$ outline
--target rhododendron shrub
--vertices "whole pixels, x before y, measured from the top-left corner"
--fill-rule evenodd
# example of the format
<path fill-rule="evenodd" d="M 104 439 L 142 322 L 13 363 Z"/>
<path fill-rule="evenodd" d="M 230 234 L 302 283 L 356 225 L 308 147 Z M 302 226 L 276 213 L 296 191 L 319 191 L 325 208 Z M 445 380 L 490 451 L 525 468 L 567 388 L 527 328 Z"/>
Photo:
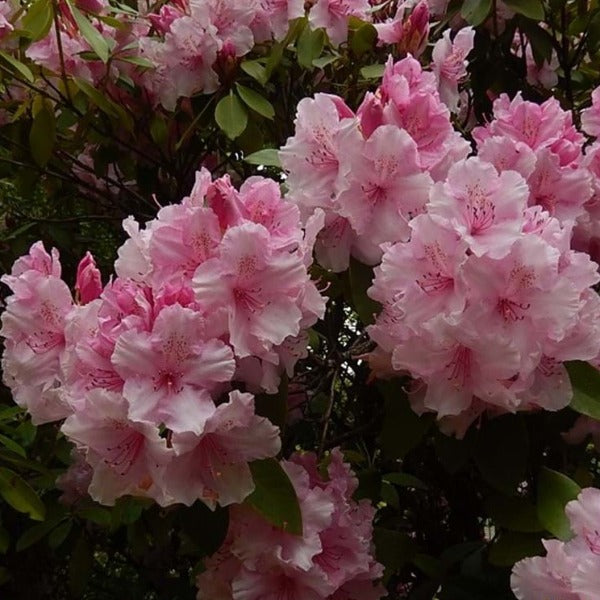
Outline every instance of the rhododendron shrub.
<path fill-rule="evenodd" d="M 154 2 L 102 0 L 0 1 L 0 233 L 2 373 L 0 400 L 0 597 L 24 599 L 375 600 L 383 597 L 439 600 L 533 598 L 600 599 L 598 574 L 600 395 L 599 91 L 600 7 L 595 0 L 451 0 L 179 0 Z"/>

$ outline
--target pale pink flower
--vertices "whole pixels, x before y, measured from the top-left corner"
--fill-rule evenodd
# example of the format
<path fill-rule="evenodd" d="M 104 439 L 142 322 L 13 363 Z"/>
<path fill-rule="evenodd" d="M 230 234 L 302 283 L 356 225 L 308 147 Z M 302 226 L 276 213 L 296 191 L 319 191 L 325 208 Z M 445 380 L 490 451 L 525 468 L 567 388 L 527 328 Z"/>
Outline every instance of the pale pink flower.
<path fill-rule="evenodd" d="M 220 340 L 206 338 L 204 334 L 204 320 L 201 314 L 176 304 L 162 309 L 155 321 L 151 332 L 127 331 L 119 337 L 111 360 L 116 370 L 124 381 L 123 393 L 129 404 L 129 417 L 136 421 L 152 423 L 163 423 L 173 431 L 190 431 L 200 434 L 207 418 L 214 413 L 214 404 L 209 393 L 220 383 L 229 381 L 233 375 L 235 368 L 232 350 Z"/>
<path fill-rule="evenodd" d="M 130 421 L 128 417 L 128 404 L 122 395 L 99 389 L 90 391 L 86 396 L 84 408 L 71 415 L 62 426 L 62 432 L 70 438 L 81 451 L 85 452 L 86 460 L 93 468 L 93 477 L 88 491 L 94 500 L 112 506 L 118 497 L 128 494 L 138 496 L 150 497 L 162 505 L 170 503 L 170 499 L 165 496 L 162 488 L 164 467 L 171 459 L 171 451 L 167 448 L 165 440 L 159 436 L 157 428 L 153 425 Z"/>
<path fill-rule="evenodd" d="M 283 597 L 290 600 L 329 600 L 333 599 L 377 600 L 385 594 L 383 587 L 373 583 L 382 576 L 383 568 L 374 560 L 372 542 L 374 509 L 367 500 L 356 502 L 351 498 L 357 486 L 357 481 L 339 450 L 335 449 L 327 459 L 326 474 L 321 471 L 314 453 L 296 454 L 281 463 L 295 489 L 302 516 L 303 530 L 302 535 L 293 535 L 271 525 L 249 507 L 242 505 L 231 508 L 228 535 L 220 551 L 206 563 L 207 570 L 198 578 L 199 600 L 214 599 L 209 593 L 217 591 L 215 598 L 247 600 L 276 600 Z"/>
<path fill-rule="evenodd" d="M 73 299 L 67 286 L 55 273 L 60 273 L 57 251 L 48 256 L 41 244 L 34 244 L 28 257 L 17 260 L 11 274 L 2 277 L 2 281 L 11 288 L 13 294 L 6 299 L 7 306 L 1 317 L 2 327 L 0 333 L 5 339 L 5 348 L 3 356 L 3 367 L 4 381 L 12 390 L 15 401 L 29 410 L 36 424 L 60 419 L 70 413 L 70 406 L 65 402 L 60 389 L 60 358 L 65 346 L 64 330 L 66 317 L 73 308 Z"/>
<path fill-rule="evenodd" d="M 332 44 L 337 46 L 347 40 L 348 33 L 348 21 L 351 16 L 364 20 L 369 20 L 368 10 L 370 5 L 368 0 L 317 0 L 309 12 L 309 24 L 313 29 L 324 28 L 326 31 Z"/>
<path fill-rule="evenodd" d="M 409 234 L 408 222 L 415 216 L 424 211 L 433 181 L 420 169 L 416 144 L 407 133 L 391 125 L 387 125 L 378 128 L 363 146 L 349 149 L 350 176 L 348 186 L 338 197 L 339 214 L 347 219 L 357 235 L 355 245 L 369 265 L 379 261 L 382 253 L 380 247 L 381 243 L 406 240 Z"/>
<path fill-rule="evenodd" d="M 175 456 L 164 474 L 164 485 L 169 495 L 188 506 L 200 499 L 210 507 L 214 507 L 217 503 L 222 506 L 242 502 L 254 489 L 254 483 L 247 462 L 276 456 L 280 449 L 279 430 L 268 419 L 254 415 L 254 400 L 253 395 L 232 391 L 227 402 L 220 404 L 204 422 L 200 431 L 196 432 L 173 433 L 172 444 Z"/>
<path fill-rule="evenodd" d="M 568 503 L 565 510 L 575 537 L 566 543 L 555 540 L 543 540 L 547 553 L 545 557 L 526 558 L 514 566 L 511 578 L 511 586 L 518 600 L 537 600 L 546 596 L 562 600 L 593 600 L 597 598 L 600 581 L 600 490 L 593 488 L 584 488 L 576 499 Z"/>
<path fill-rule="evenodd" d="M 398 3 L 395 17 L 374 25 L 378 34 L 379 44 L 393 44 L 403 53 L 419 57 L 426 48 L 429 31 L 429 7 L 425 0 L 420 1 L 407 16 L 406 11 L 407 7 L 405 2 Z"/>
<path fill-rule="evenodd" d="M 581 113 L 581 129 L 587 134 L 594 137 L 598 137 L 600 134 L 600 87 L 598 87 L 593 90 L 591 97 L 592 103 L 591 107 L 584 109 Z"/>
<path fill-rule="evenodd" d="M 451 228 L 465 240 L 474 254 L 480 256 L 486 254 L 494 258 L 500 258 L 507 253 L 511 245 L 520 235 L 523 223 L 523 212 L 526 206 L 529 191 L 525 181 L 519 174 L 513 171 L 505 171 L 498 174 L 493 166 L 474 156 L 450 168 L 446 182 L 436 184 L 432 191 L 428 212 L 437 222 Z"/>
<path fill-rule="evenodd" d="M 283 40 L 289 28 L 289 22 L 305 15 L 304 0 L 259 0 L 259 6 L 255 12 L 253 21 L 250 25 L 256 43 L 266 41 L 272 38 L 277 41 Z"/>
<path fill-rule="evenodd" d="M 254 45 L 254 38 L 250 27 L 258 6 L 258 0 L 247 0 L 243 2 L 236 0 L 190 0 L 189 5 L 192 18 L 200 22 L 209 22 L 216 31 L 216 36 L 220 43 L 220 48 L 232 48 L 235 56 L 243 56 L 249 52 Z"/>
<path fill-rule="evenodd" d="M 287 140 L 279 154 L 282 165 L 288 173 L 287 184 L 290 191 L 289 198 L 299 204 L 305 210 L 304 219 L 317 207 L 331 207 L 337 194 L 344 186 L 347 173 L 347 166 L 340 163 L 341 153 L 347 148 L 363 140 L 358 128 L 358 122 L 347 107 L 338 105 L 333 97 L 325 94 L 318 94 L 313 98 L 304 98 L 299 102 L 295 122 L 295 135 Z"/>
<path fill-rule="evenodd" d="M 450 37 L 451 31 L 447 29 L 440 40 L 434 45 L 432 57 L 432 70 L 438 80 L 440 97 L 450 110 L 455 112 L 457 108 L 459 99 L 458 86 L 467 76 L 467 70 L 468 62 L 466 58 L 473 48 L 475 32 L 472 27 L 466 27 L 459 30 L 451 41 Z"/>
<path fill-rule="evenodd" d="M 85 461 L 85 453 L 75 448 L 71 452 L 71 456 L 72 462 L 66 471 L 57 478 L 55 484 L 57 489 L 63 492 L 58 501 L 68 506 L 74 505 L 80 500 L 89 496 L 88 491 L 93 475 L 92 467 Z"/>
<path fill-rule="evenodd" d="M 272 346 L 281 344 L 287 336 L 294 336 L 299 333 L 302 314 L 297 301 L 307 281 L 306 269 L 300 256 L 295 253 L 277 253 L 271 244 L 269 233 L 263 226 L 248 222 L 228 230 L 223 237 L 218 258 L 209 259 L 199 266 L 193 278 L 193 286 L 198 303 L 207 311 L 224 306 L 228 312 L 230 340 L 236 354 L 241 358 L 251 355 L 260 355 L 271 350 Z"/>

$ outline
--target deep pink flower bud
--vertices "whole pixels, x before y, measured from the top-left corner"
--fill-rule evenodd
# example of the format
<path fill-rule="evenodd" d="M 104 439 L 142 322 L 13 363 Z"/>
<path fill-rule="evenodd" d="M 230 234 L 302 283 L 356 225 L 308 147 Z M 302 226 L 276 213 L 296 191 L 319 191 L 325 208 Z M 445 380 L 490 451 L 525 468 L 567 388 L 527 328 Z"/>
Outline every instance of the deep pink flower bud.
<path fill-rule="evenodd" d="M 100 296 L 102 289 L 101 274 L 97 267 L 94 259 L 91 253 L 88 251 L 78 265 L 75 288 L 79 295 L 80 303 L 85 304 L 94 300 Z"/>
<path fill-rule="evenodd" d="M 154 28 L 160 33 L 165 34 L 170 31 L 171 25 L 174 20 L 184 15 L 183 13 L 178 9 L 168 5 L 163 5 L 158 14 L 149 14 L 148 17 Z"/>

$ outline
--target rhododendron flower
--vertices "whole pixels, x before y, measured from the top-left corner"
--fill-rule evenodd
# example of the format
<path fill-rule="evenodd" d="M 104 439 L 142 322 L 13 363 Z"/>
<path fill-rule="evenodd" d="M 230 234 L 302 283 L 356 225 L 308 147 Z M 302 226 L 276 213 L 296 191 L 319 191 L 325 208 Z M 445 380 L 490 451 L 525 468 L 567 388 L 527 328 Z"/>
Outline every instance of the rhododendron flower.
<path fill-rule="evenodd" d="M 193 285 L 198 301 L 207 311 L 223 306 L 228 310 L 230 339 L 236 353 L 242 358 L 253 354 L 260 355 L 270 350 L 273 345 L 281 344 L 287 336 L 298 334 L 302 314 L 297 304 L 297 300 L 306 280 L 306 273 L 304 265 L 297 255 L 286 253 L 278 254 L 271 249 L 269 233 L 263 226 L 251 223 L 246 223 L 228 230 L 222 240 L 219 258 L 210 259 L 198 267 L 193 278 Z"/>
<path fill-rule="evenodd" d="M 174 433 L 171 440 L 175 456 L 164 474 L 164 484 L 169 494 L 179 502 L 191 505 L 199 498 L 212 508 L 218 503 L 222 506 L 242 502 L 254 489 L 254 483 L 247 462 L 276 456 L 280 449 L 279 430 L 268 419 L 254 415 L 254 399 L 252 395 L 234 391 L 229 394 L 229 401 L 219 405 L 205 421 L 198 431 L 187 430 L 181 433 Z"/>
<path fill-rule="evenodd" d="M 348 166 L 340 164 L 340 157 L 343 149 L 361 142 L 358 124 L 349 108 L 337 104 L 333 98 L 325 94 L 317 94 L 313 99 L 305 98 L 299 102 L 295 122 L 295 136 L 288 139 L 286 145 L 282 147 L 279 154 L 282 165 L 288 172 L 287 184 L 291 197 L 302 207 L 327 207 L 331 206 L 338 192 L 343 188 Z"/>
<path fill-rule="evenodd" d="M 426 1 L 421 0 L 412 10 L 408 16 L 406 12 L 406 2 L 399 2 L 394 19 L 389 19 L 382 23 L 375 24 L 380 44 L 394 44 L 401 53 L 419 57 L 426 48 L 429 31 L 429 8 Z"/>
<path fill-rule="evenodd" d="M 330 455 L 325 477 L 320 472 L 314 454 L 294 454 L 289 461 L 282 461 L 282 465 L 294 486 L 302 515 L 303 531 L 301 537 L 270 526 L 259 514 L 244 506 L 232 507 L 227 538 L 218 553 L 205 564 L 207 568 L 198 578 L 198 600 L 213 598 L 218 591 L 226 600 L 259 600 L 284 597 L 294 600 L 345 598 L 367 600 L 377 600 L 383 596 L 385 590 L 372 582 L 382 576 L 382 570 L 372 557 L 372 521 L 374 512 L 367 500 L 356 502 L 351 498 L 357 486 L 357 480 L 344 462 L 340 451 L 336 449 Z"/>
<path fill-rule="evenodd" d="M 259 0 L 259 7 L 250 26 L 254 35 L 255 42 L 260 43 L 273 37 L 277 42 L 283 39 L 288 31 L 290 21 L 304 16 L 305 12 L 303 0 Z"/>
<path fill-rule="evenodd" d="M 450 170 L 445 184 L 440 183 L 432 190 L 428 213 L 438 222 L 454 229 L 468 244 L 473 253 L 477 256 L 487 254 L 494 258 L 501 258 L 521 233 L 523 213 L 526 206 L 529 191 L 525 181 L 517 172 L 506 171 L 498 175 L 495 168 L 475 157 L 456 163 Z"/>
<path fill-rule="evenodd" d="M 136 421 L 154 423 L 162 422 L 173 431 L 202 431 L 205 420 L 214 413 L 214 404 L 209 393 L 219 383 L 229 381 L 233 376 L 235 365 L 231 349 L 220 340 L 204 338 L 204 317 L 199 313 L 176 304 L 163 309 L 154 322 L 152 332 L 127 331 L 119 337 L 112 355 L 112 363 L 124 382 L 123 394 L 129 403 L 129 417 Z"/>
<path fill-rule="evenodd" d="M 408 223 L 410 219 L 423 211 L 428 199 L 432 182 L 428 175 L 423 173 L 419 165 L 416 144 L 406 132 L 390 125 L 379 127 L 364 145 L 349 149 L 350 174 L 347 188 L 338 196 L 339 214 L 347 219 L 359 238 L 357 242 L 364 261 L 371 264 L 377 262 L 381 256 L 380 243 L 407 239 L 409 232 Z"/>
<path fill-rule="evenodd" d="M 136 422 L 128 419 L 128 404 L 125 398 L 119 394 L 99 389 L 89 391 L 86 396 L 84 408 L 71 415 L 62 426 L 62 431 L 85 453 L 86 461 L 93 467 L 93 475 L 89 490 L 90 495 L 96 500 L 104 504 L 113 505 L 118 497 L 128 494 L 154 498 L 159 504 L 169 503 L 169 499 L 164 495 L 163 483 L 164 467 L 171 459 L 171 452 L 154 425 Z"/>
<path fill-rule="evenodd" d="M 598 87 L 593 90 L 591 97 L 592 101 L 592 106 L 586 109 L 581 112 L 581 127 L 585 133 L 591 136 L 596 137 L 600 136 L 600 87 Z"/>
<path fill-rule="evenodd" d="M 94 259 L 91 253 L 87 252 L 83 259 L 78 263 L 75 288 L 79 295 L 79 299 L 81 303 L 85 304 L 99 297 L 102 291 L 101 274 L 97 267 Z"/>
<path fill-rule="evenodd" d="M 324 28 L 326 31 L 332 44 L 336 46 L 347 40 L 348 33 L 348 22 L 350 15 L 363 20 L 368 20 L 368 12 L 370 5 L 368 0 L 317 0 L 312 7 L 309 13 L 309 23 L 313 29 Z"/>
<path fill-rule="evenodd" d="M 2 281 L 12 289 L 13 295 L 8 297 L 6 309 L 1 316 L 2 328 L 0 333 L 5 339 L 5 350 L 2 361 L 2 367 L 5 382 L 12 390 L 15 401 L 29 410 L 36 424 L 63 418 L 71 412 L 59 388 L 59 360 L 65 344 L 64 331 L 66 317 L 73 307 L 73 301 L 69 287 L 59 278 L 61 270 L 57 251 L 53 250 L 50 256 L 39 242 L 32 247 L 28 256 L 17 260 L 11 274 L 2 276 Z"/>
<path fill-rule="evenodd" d="M 432 57 L 432 69 L 438 79 L 439 91 L 441 99 L 451 111 L 455 112 L 459 101 L 458 84 L 466 78 L 468 62 L 466 58 L 473 48 L 475 33 L 473 27 L 466 27 L 459 30 L 451 41 L 450 36 L 450 30 L 446 30 L 440 40 L 434 45 Z"/>
<path fill-rule="evenodd" d="M 568 503 L 565 510 L 575 537 L 566 543 L 555 540 L 543 540 L 547 553 L 545 557 L 526 558 L 514 566 L 511 578 L 511 587 L 518 600 L 537 600 L 545 596 L 564 600 L 596 600 L 600 586 L 600 490 L 593 488 L 584 488 L 576 499 Z"/>

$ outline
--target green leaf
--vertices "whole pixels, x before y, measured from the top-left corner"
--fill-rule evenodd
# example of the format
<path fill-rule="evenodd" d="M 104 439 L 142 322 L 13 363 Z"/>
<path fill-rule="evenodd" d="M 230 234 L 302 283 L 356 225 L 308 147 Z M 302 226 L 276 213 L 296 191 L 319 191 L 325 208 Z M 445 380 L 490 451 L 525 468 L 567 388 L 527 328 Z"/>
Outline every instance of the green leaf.
<path fill-rule="evenodd" d="M 385 64 L 372 64 L 374 65 L 369 65 L 361 68 L 360 71 L 361 76 L 366 79 L 378 79 L 382 78 L 385 68 Z"/>
<path fill-rule="evenodd" d="M 10 537 L 9 533 L 5 528 L 0 525 L 0 554 L 6 554 L 10 545 Z"/>
<path fill-rule="evenodd" d="M 243 71 L 251 77 L 263 85 L 267 82 L 267 78 L 266 71 L 264 65 L 260 61 L 256 60 L 247 60 L 242 62 L 240 66 Z"/>
<path fill-rule="evenodd" d="M 244 161 L 252 165 L 269 166 L 281 168 L 281 164 L 279 160 L 279 150 L 274 148 L 266 148 L 244 157 Z"/>
<path fill-rule="evenodd" d="M 20 512 L 29 514 L 33 520 L 43 521 L 45 517 L 45 506 L 31 486 L 17 474 L 9 469 L 0 467 L 0 493 L 6 502 L 11 505 L 14 509 Z"/>
<path fill-rule="evenodd" d="M 119 117 L 119 113 L 114 103 L 110 100 L 95 87 L 85 80 L 80 78 L 75 77 L 73 80 L 78 88 L 99 108 L 105 113 L 110 116 L 117 118 Z"/>
<path fill-rule="evenodd" d="M 371 23 L 364 23 L 351 35 L 350 46 L 354 54 L 359 58 L 373 49 L 377 40 L 377 31 Z"/>
<path fill-rule="evenodd" d="M 405 473 L 394 472 L 383 475 L 383 480 L 394 484 L 399 486 L 424 490 L 428 489 L 428 486 L 418 478 L 411 474 Z"/>
<path fill-rule="evenodd" d="M 93 522 L 103 527 L 109 527 L 111 524 L 111 512 L 105 508 L 98 506 L 83 507 L 77 511 L 77 515 L 82 518 Z"/>
<path fill-rule="evenodd" d="M 61 546 L 68 536 L 72 529 L 73 525 L 73 521 L 69 519 L 63 522 L 52 531 L 48 537 L 48 544 L 50 548 L 55 549 Z"/>
<path fill-rule="evenodd" d="M 372 284 L 373 278 L 373 268 L 363 264 L 353 258 L 350 261 L 349 276 L 351 289 L 352 303 L 363 324 L 368 325 L 372 324 L 375 320 L 375 316 L 380 310 L 381 306 L 367 295 L 367 291 Z"/>
<path fill-rule="evenodd" d="M 0 51 L 0 57 L 6 61 L 28 81 L 32 83 L 34 81 L 34 77 L 31 71 L 27 66 L 17 59 L 4 51 Z"/>
<path fill-rule="evenodd" d="M 537 491 L 537 508 L 539 521 L 548 531 L 558 538 L 564 541 L 569 540 L 572 536 L 569 521 L 564 511 L 566 504 L 570 501 L 576 499 L 581 490 L 578 484 L 562 473 L 543 467 L 540 473 Z"/>
<path fill-rule="evenodd" d="M 499 567 L 511 567 L 518 561 L 526 557 L 538 555 L 543 553 L 543 546 L 539 535 L 529 533 L 515 532 L 509 531 L 501 533 L 498 539 L 492 544 L 488 555 L 490 563 Z"/>
<path fill-rule="evenodd" d="M 47 35 L 53 23 L 53 12 L 51 0 L 38 0 L 30 6 L 21 22 L 22 28 L 28 37 L 35 41 L 39 40 Z"/>
<path fill-rule="evenodd" d="M 242 134 L 246 127 L 248 122 L 248 116 L 245 108 L 236 95 L 231 91 L 229 95 L 222 98 L 217 105 L 215 109 L 215 120 L 219 126 L 229 138 L 233 140 Z"/>
<path fill-rule="evenodd" d="M 573 397 L 569 407 L 579 413 L 600 420 L 600 371 L 588 363 L 581 361 L 573 361 L 564 364 L 568 372 L 573 390 Z"/>
<path fill-rule="evenodd" d="M 12 578 L 9 570 L 5 567 L 0 567 L 0 586 L 3 585 L 8 582 Z"/>
<path fill-rule="evenodd" d="M 461 9 L 461 16 L 471 25 L 476 26 L 481 24 L 487 17 L 490 12 L 492 5 L 492 0 L 465 0 Z"/>
<path fill-rule="evenodd" d="M 275 115 L 275 111 L 271 103 L 259 93 L 249 88 L 238 83 L 235 84 L 240 97 L 248 107 L 268 119 L 273 119 Z"/>
<path fill-rule="evenodd" d="M 317 58 L 313 60 L 312 65 L 317 68 L 322 69 L 338 60 L 339 56 L 331 54 L 328 54 L 321 57 Z"/>
<path fill-rule="evenodd" d="M 325 33 L 323 29 L 312 30 L 308 24 L 303 30 L 298 39 L 297 46 L 297 58 L 299 65 L 307 69 L 312 70 L 313 66 L 313 61 L 319 58 L 323 50 L 325 42 Z"/>
<path fill-rule="evenodd" d="M 374 527 L 373 540 L 375 544 L 377 560 L 386 567 L 386 577 L 398 571 L 407 563 L 412 560 L 416 553 L 416 543 L 405 533 L 380 527 Z"/>
<path fill-rule="evenodd" d="M 168 133 L 168 128 L 166 120 L 158 113 L 155 113 L 152 118 L 150 124 L 150 133 L 153 140 L 156 144 L 161 145 L 165 143 L 167 139 Z"/>
<path fill-rule="evenodd" d="M 434 446 L 438 460 L 449 474 L 454 475 L 464 467 L 469 462 L 469 449 L 464 440 L 459 440 L 453 437 L 444 434 L 438 431 L 434 441 Z"/>
<path fill-rule="evenodd" d="M 516 495 L 519 484 L 525 480 L 529 453 L 529 443 L 527 430 L 521 415 L 506 415 L 492 419 L 486 423 L 477 431 L 471 432 L 472 450 L 472 455 L 483 477 L 491 486 L 508 495 Z"/>
<path fill-rule="evenodd" d="M 48 534 L 60 523 L 61 519 L 58 520 L 54 519 L 54 520 L 41 523 L 34 526 L 25 531 L 19 538 L 16 543 L 15 551 L 20 552 L 28 548 L 41 540 Z"/>
<path fill-rule="evenodd" d="M 0 443 L 10 450 L 18 454 L 24 458 L 26 458 L 26 453 L 22 446 L 6 436 L 0 434 Z"/>
<path fill-rule="evenodd" d="M 56 137 L 56 125 L 54 112 L 45 105 L 36 114 L 33 120 L 29 136 L 29 141 L 31 154 L 36 164 L 43 167 L 47 164 L 52 155 Z"/>
<path fill-rule="evenodd" d="M 251 506 L 270 523 L 283 530 L 296 535 L 302 535 L 302 517 L 295 490 L 286 473 L 276 459 L 266 459 L 252 462 L 249 466 L 254 480 L 255 490 L 244 502 Z"/>
<path fill-rule="evenodd" d="M 378 386 L 385 400 L 383 424 L 379 440 L 382 452 L 385 458 L 392 460 L 402 458 L 413 448 L 417 446 L 431 426 L 434 418 L 430 415 L 418 416 L 411 408 L 403 389 L 401 380 L 379 381 Z"/>
<path fill-rule="evenodd" d="M 155 66 L 153 62 L 143 57 L 135 56 L 119 56 L 118 59 L 120 61 L 129 63 L 142 68 L 147 68 L 149 69 Z"/>
<path fill-rule="evenodd" d="M 504 4 L 515 12 L 535 21 L 542 21 L 545 17 L 545 13 L 542 1 L 540 0 L 504 0 Z"/>
<path fill-rule="evenodd" d="M 510 497 L 499 495 L 495 495 L 487 498 L 485 502 L 485 509 L 488 515 L 493 519 L 495 524 L 513 531 L 526 532 L 536 532 L 544 529 L 538 518 L 536 506 L 527 498 L 517 497 Z"/>
<path fill-rule="evenodd" d="M 81 597 L 85 590 L 92 572 L 93 562 L 93 549 L 84 532 L 82 531 L 72 551 L 68 569 L 68 584 L 72 595 L 76 597 Z"/>
<path fill-rule="evenodd" d="M 550 62 L 554 48 L 552 36 L 543 28 L 539 24 L 528 21 L 521 21 L 520 28 L 527 36 L 531 45 L 533 56 L 537 65 L 541 67 L 546 60 Z"/>
<path fill-rule="evenodd" d="M 76 22 L 80 33 L 103 63 L 107 63 L 110 55 L 110 49 L 107 40 L 92 24 L 70 1 L 69 3 L 69 7 Z"/>

